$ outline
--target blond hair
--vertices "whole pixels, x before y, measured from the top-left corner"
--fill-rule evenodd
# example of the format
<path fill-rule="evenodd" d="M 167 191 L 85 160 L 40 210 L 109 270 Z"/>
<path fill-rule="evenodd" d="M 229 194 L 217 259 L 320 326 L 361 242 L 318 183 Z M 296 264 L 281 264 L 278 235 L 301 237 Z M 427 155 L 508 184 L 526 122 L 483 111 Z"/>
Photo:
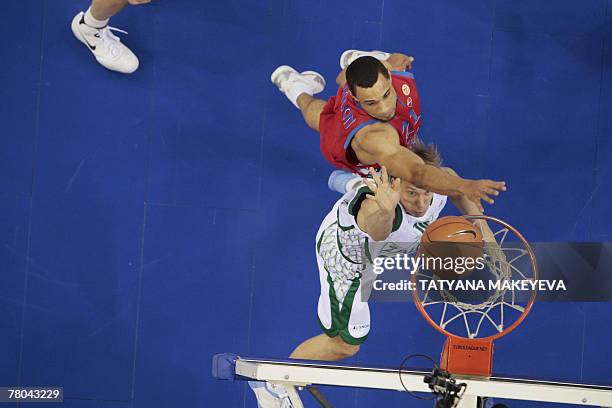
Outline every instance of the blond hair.
<path fill-rule="evenodd" d="M 439 167 L 442 165 L 442 158 L 437 148 L 434 144 L 425 144 L 420 138 L 416 138 L 410 146 L 410 150 L 416 154 L 428 165 Z"/>

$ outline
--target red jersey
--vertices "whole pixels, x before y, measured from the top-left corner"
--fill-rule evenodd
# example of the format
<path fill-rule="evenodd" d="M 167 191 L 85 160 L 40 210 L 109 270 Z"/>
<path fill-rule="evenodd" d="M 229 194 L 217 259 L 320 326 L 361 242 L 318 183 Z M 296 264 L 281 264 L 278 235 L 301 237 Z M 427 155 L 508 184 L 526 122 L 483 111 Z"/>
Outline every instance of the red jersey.
<path fill-rule="evenodd" d="M 349 93 L 348 85 L 338 90 L 337 94 L 329 99 L 320 116 L 320 148 L 323 155 L 333 166 L 358 173 L 367 166 L 360 164 L 350 144 L 356 133 L 363 128 L 372 124 L 383 122 L 368 115 Z M 386 122 L 395 128 L 398 134 L 399 141 L 402 146 L 409 147 L 416 136 L 421 123 L 420 101 L 413 74 L 409 72 L 397 71 L 391 71 L 392 85 L 397 95 L 396 114 L 392 119 Z"/>

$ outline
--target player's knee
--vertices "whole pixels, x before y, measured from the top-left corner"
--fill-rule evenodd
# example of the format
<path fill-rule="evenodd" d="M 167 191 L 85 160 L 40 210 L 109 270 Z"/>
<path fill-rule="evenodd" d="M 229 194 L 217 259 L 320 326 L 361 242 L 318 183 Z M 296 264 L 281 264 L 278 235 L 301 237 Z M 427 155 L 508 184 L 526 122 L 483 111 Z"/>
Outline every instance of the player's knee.
<path fill-rule="evenodd" d="M 347 343 L 340 336 L 334 337 L 334 347 L 335 353 L 342 359 L 351 357 L 355 355 L 360 350 L 360 346 Z"/>
<path fill-rule="evenodd" d="M 360 345 L 353 345 L 346 343 L 343 342 L 343 346 L 342 344 L 341 349 L 340 355 L 344 358 L 348 358 L 353 356 L 357 354 L 360 349 Z"/>

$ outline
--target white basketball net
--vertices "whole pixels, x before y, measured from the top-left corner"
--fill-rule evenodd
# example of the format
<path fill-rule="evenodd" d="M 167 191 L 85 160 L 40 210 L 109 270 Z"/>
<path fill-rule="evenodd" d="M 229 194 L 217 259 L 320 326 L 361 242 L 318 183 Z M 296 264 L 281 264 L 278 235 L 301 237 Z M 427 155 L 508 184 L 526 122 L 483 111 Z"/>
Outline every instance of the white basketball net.
<path fill-rule="evenodd" d="M 527 249 L 521 248 L 503 247 L 511 230 L 496 224 L 500 229 L 494 233 L 496 243 L 486 242 L 484 253 L 484 261 L 491 276 L 491 280 L 500 282 L 500 288 L 493 290 L 486 300 L 480 303 L 469 303 L 461 301 L 447 290 L 439 288 L 434 292 L 438 295 L 434 298 L 432 290 L 428 289 L 422 292 L 422 298 L 421 302 L 426 312 L 428 306 L 442 305 L 442 312 L 440 318 L 436 319 L 430 316 L 442 329 L 447 330 L 448 325 L 457 321 L 462 321 L 465 328 L 465 337 L 476 338 L 483 327 L 491 325 L 495 331 L 500 333 L 516 319 L 508 323 L 506 322 L 508 311 L 515 311 L 510 315 L 515 316 L 525 311 L 526 302 L 523 297 L 519 299 L 512 288 L 504 288 L 503 282 L 509 282 L 514 279 L 530 280 L 534 278 L 528 276 L 516 266 L 517 261 L 530 254 Z M 435 275 L 418 271 L 417 278 L 439 280 Z"/>

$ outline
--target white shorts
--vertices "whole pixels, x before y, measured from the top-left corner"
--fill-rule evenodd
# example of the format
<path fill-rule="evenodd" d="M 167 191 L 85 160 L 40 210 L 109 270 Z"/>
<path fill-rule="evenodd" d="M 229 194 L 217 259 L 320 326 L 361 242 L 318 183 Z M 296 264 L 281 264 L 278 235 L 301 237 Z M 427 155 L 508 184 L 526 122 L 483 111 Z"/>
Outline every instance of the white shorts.
<path fill-rule="evenodd" d="M 362 344 L 366 339 L 370 329 L 370 311 L 367 301 L 363 296 L 362 289 L 363 285 L 361 273 L 350 270 L 350 266 L 357 265 L 347 262 L 350 264 L 345 273 L 338 272 L 339 267 L 337 259 L 349 259 L 343 256 L 341 250 L 336 243 L 335 236 L 338 227 L 331 213 L 324 221 L 317 235 L 316 253 L 321 289 L 318 305 L 318 318 L 323 331 L 330 337 L 340 336 L 346 343 L 354 345 Z M 352 269 L 360 269 L 356 266 Z"/>

